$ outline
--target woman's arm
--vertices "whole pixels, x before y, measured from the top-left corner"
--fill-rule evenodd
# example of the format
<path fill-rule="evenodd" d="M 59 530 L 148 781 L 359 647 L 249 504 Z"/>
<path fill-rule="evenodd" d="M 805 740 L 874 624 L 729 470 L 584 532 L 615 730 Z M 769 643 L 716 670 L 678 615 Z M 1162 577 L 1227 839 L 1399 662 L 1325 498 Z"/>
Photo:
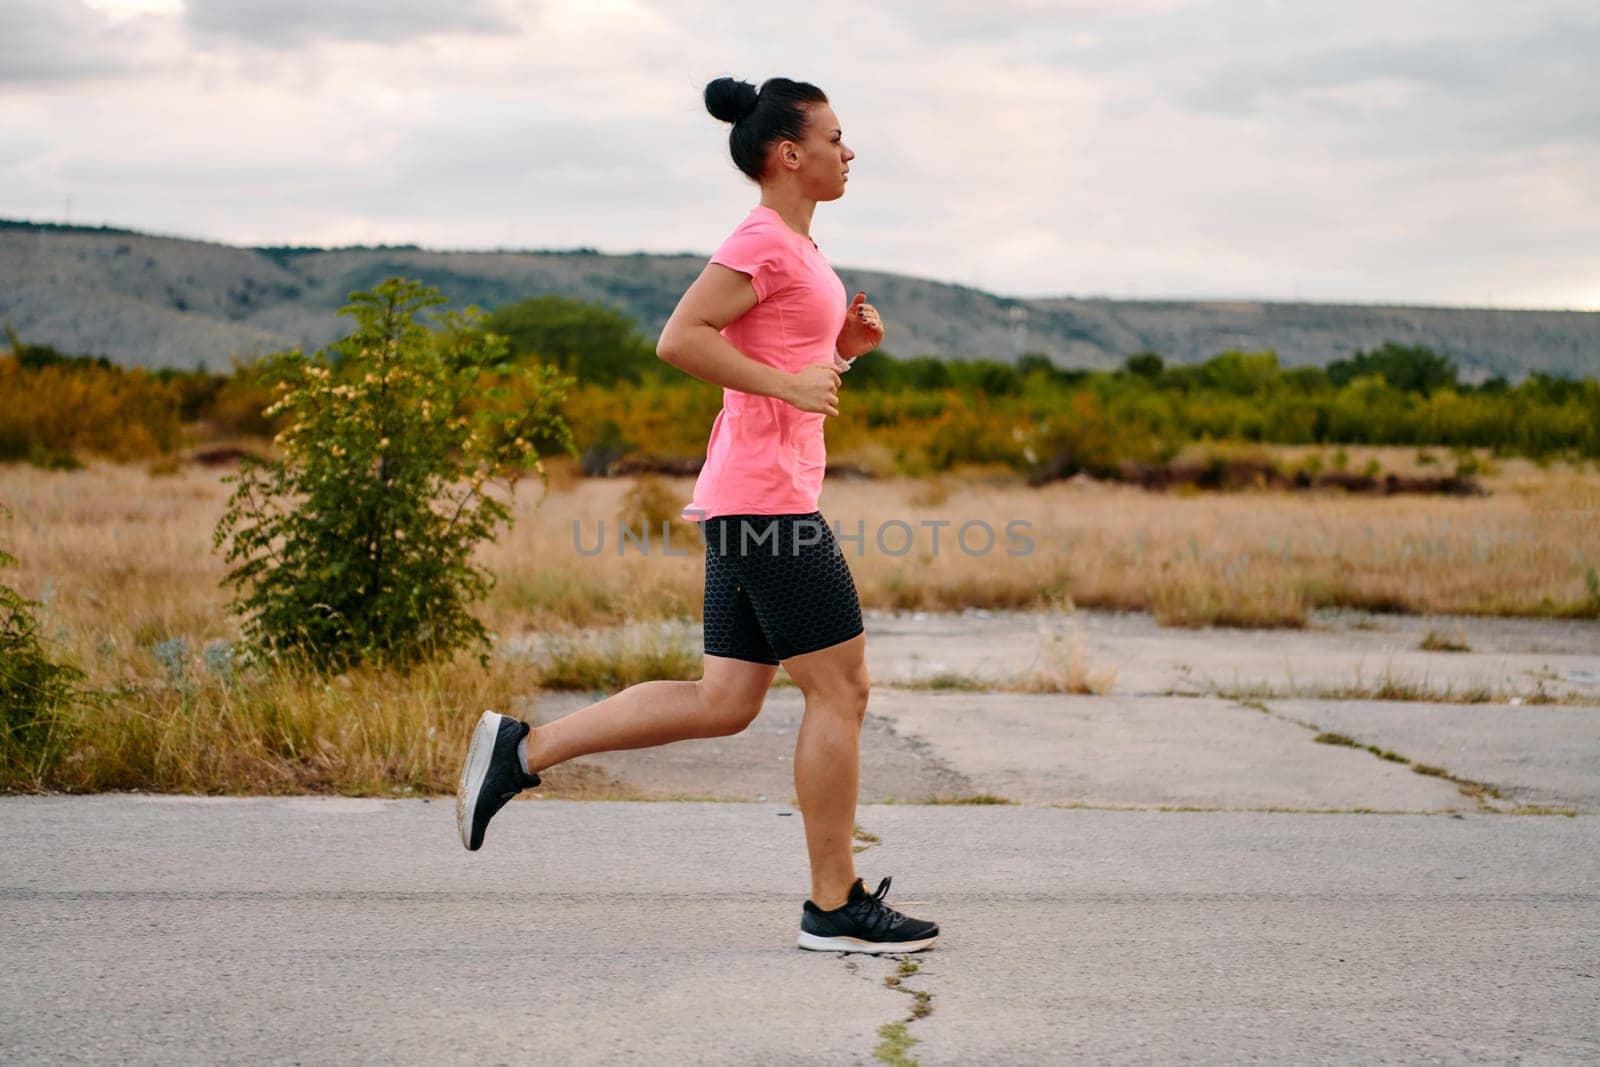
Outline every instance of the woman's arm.
<path fill-rule="evenodd" d="M 721 335 L 720 330 L 755 306 L 758 297 L 748 275 L 713 262 L 688 288 L 663 328 L 655 350 L 660 359 L 697 378 L 733 390 L 778 398 L 804 411 L 837 415 L 838 373 L 826 364 L 814 364 L 792 374 L 748 358 Z"/>

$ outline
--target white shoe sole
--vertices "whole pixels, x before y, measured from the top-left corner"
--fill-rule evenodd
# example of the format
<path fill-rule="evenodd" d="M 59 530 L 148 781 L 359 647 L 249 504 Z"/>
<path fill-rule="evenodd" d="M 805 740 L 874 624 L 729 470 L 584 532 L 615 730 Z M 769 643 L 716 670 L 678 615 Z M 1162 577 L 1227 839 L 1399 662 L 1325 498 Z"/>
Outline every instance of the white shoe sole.
<path fill-rule="evenodd" d="M 879 954 L 913 952 L 927 948 L 935 943 L 938 935 L 919 940 L 896 943 L 871 942 L 844 936 L 826 937 L 801 931 L 797 945 L 801 948 L 822 951 L 841 951 Z"/>
<path fill-rule="evenodd" d="M 490 763 L 502 716 L 492 711 L 485 711 L 474 730 L 459 782 L 456 798 L 456 817 L 463 846 L 471 850 L 470 842 L 472 818 Z"/>

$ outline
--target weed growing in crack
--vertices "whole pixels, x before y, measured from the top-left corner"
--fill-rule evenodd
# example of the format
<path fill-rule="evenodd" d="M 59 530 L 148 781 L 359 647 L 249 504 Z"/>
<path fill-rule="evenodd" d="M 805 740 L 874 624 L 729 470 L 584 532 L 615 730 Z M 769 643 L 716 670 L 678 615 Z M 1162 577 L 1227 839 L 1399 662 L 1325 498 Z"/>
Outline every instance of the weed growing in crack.
<path fill-rule="evenodd" d="M 1481 808 L 1488 808 L 1484 798 L 1502 799 L 1502 795 L 1496 787 L 1488 784 L 1455 776 L 1446 769 L 1430 765 L 1414 764 L 1411 769 L 1416 773 L 1444 779 L 1456 785 L 1461 794 L 1477 802 Z"/>
<path fill-rule="evenodd" d="M 879 1060 L 894 1067 L 915 1067 L 917 1061 L 908 1055 L 909 1046 L 918 1043 L 918 1039 L 910 1037 L 906 1025 L 932 1013 L 932 993 L 904 987 L 903 980 L 918 973 L 921 967 L 916 960 L 901 957 L 896 974 L 885 976 L 883 985 L 912 996 L 913 1001 L 909 1016 L 903 1020 L 880 1027 L 878 1033 L 881 1041 L 874 1053 Z"/>
<path fill-rule="evenodd" d="M 1534 804 L 1536 805 L 1523 805 L 1503 813 L 1513 815 L 1538 815 L 1542 816 L 1557 815 L 1575 819 L 1579 813 L 1577 809 Z"/>
<path fill-rule="evenodd" d="M 917 1067 L 918 1062 L 907 1054 L 912 1045 L 919 1043 L 918 1039 L 909 1036 L 905 1023 L 889 1023 L 878 1028 L 880 1043 L 875 1050 L 875 1057 L 890 1067 Z"/>
<path fill-rule="evenodd" d="M 1413 772 L 1421 775 L 1441 778 L 1457 786 L 1459 793 L 1473 801 L 1480 812 L 1500 813 L 1504 810 L 1487 803 L 1489 799 L 1503 799 L 1501 792 L 1493 785 L 1457 776 L 1441 767 L 1414 762 L 1407 757 L 1371 744 L 1365 744 L 1347 735 L 1323 730 L 1316 724 L 1283 716 L 1279 716 L 1313 732 L 1314 742 L 1363 750 L 1381 759 L 1410 766 Z"/>
<path fill-rule="evenodd" d="M 1366 751 L 1382 759 L 1403 764 L 1407 764 L 1411 762 L 1408 758 L 1388 750 L 1382 749 L 1374 745 L 1364 744 L 1346 735 L 1328 732 L 1321 732 L 1313 739 L 1318 743 L 1355 748 Z"/>
<path fill-rule="evenodd" d="M 1261 701 L 1297 699 L 1322 700 L 1376 700 L 1433 703 L 1486 704 L 1492 703 L 1569 705 L 1582 706 L 1586 698 L 1577 693 L 1553 693 L 1545 689 L 1542 680 L 1532 693 L 1520 693 L 1479 685 L 1457 690 L 1448 684 L 1443 690 L 1430 688 L 1425 679 L 1420 681 L 1388 675 L 1376 684 L 1357 683 L 1353 685 L 1337 686 L 1296 687 L 1291 679 L 1289 686 L 1280 689 L 1263 682 L 1230 687 L 1216 685 L 1199 692 L 1169 688 L 1158 695 L 1215 697 L 1230 700 L 1265 711 Z"/>

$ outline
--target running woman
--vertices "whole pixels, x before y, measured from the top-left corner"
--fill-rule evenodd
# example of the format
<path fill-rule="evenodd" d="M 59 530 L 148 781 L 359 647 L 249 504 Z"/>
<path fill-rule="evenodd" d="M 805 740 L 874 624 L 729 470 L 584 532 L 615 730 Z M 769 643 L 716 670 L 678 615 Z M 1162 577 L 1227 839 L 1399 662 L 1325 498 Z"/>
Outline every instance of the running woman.
<path fill-rule="evenodd" d="M 706 543 L 703 677 L 698 681 L 648 681 L 538 727 L 485 711 L 471 740 L 457 794 L 457 821 L 464 845 L 477 850 L 489 819 L 520 790 L 540 784 L 540 772 L 579 755 L 740 733 L 756 718 L 781 664 L 804 694 L 805 711 L 795 747 L 794 777 L 809 853 L 812 893 L 803 904 L 798 944 L 805 949 L 877 953 L 925 950 L 938 938 L 937 924 L 908 917 L 885 903 L 890 876 L 869 893 L 854 868 L 853 835 L 859 780 L 859 738 L 870 690 L 859 596 L 842 552 L 817 506 L 825 465 L 824 420 L 838 414 L 838 386 L 849 361 L 878 347 L 884 332 L 878 313 L 860 291 L 848 303 L 844 286 L 809 234 L 816 204 L 842 198 L 853 153 L 843 142 L 839 121 L 822 91 L 811 84 L 773 77 L 761 86 L 721 77 L 706 85 L 703 99 L 712 116 L 732 124 L 728 142 L 735 165 L 760 187 L 760 201 L 723 242 L 669 317 L 656 347 L 659 357 L 694 377 L 724 387 L 724 403 L 711 428 L 706 460 L 683 516 L 700 522 Z"/>

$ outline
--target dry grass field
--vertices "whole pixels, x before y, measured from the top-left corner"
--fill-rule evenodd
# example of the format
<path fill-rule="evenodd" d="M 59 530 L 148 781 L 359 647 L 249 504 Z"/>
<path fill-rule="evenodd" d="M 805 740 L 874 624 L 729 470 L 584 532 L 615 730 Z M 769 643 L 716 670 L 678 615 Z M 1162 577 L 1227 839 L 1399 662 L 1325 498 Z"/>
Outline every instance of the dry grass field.
<path fill-rule="evenodd" d="M 1100 607 L 1148 611 L 1168 626 L 1299 627 L 1318 606 L 1350 606 L 1379 611 L 1600 617 L 1600 478 L 1590 471 L 1500 460 L 1481 479 L 1489 494 L 1477 497 L 1355 496 L 1277 492 L 1160 494 L 1118 485 L 1068 482 L 1033 490 L 1000 471 L 967 471 L 927 480 L 829 481 L 820 506 L 848 534 L 861 526 L 866 542 L 843 544 L 865 606 L 936 611 L 969 607 Z M 228 496 L 220 471 L 189 466 L 169 474 L 98 464 L 70 473 L 0 466 L 0 500 L 13 514 L 0 522 L 0 545 L 20 560 L 3 580 L 36 601 L 49 650 L 77 664 L 105 697 L 74 712 L 69 756 L 48 774 L 10 782 L 11 788 L 138 788 L 208 792 L 439 792 L 451 789 L 461 740 L 477 708 L 508 705 L 540 686 L 540 668 L 514 656 L 494 656 L 487 672 L 470 656 L 405 678 L 369 671 L 324 680 L 279 666 L 264 670 L 242 667 L 212 531 Z M 703 563 L 694 526 L 674 523 L 671 556 L 660 545 L 660 523 L 690 497 L 691 479 L 585 480 L 558 464 L 547 491 L 527 480 L 513 494 L 516 522 L 480 555 L 498 580 L 480 615 L 507 649 L 527 638 L 643 619 L 698 617 Z M 638 664 L 544 664 L 547 685 L 569 676 L 625 681 L 657 673 L 697 677 L 695 658 L 683 650 L 645 649 Z M 1372 458 L 1400 474 L 1415 466 L 1415 449 L 1349 450 L 1355 470 Z M 649 551 L 630 540 L 618 553 L 619 522 L 638 530 L 649 520 Z M 1032 551 L 1008 555 L 1007 523 L 1023 523 Z M 996 532 L 992 549 L 975 524 L 961 547 L 957 530 L 980 520 Z"/>

